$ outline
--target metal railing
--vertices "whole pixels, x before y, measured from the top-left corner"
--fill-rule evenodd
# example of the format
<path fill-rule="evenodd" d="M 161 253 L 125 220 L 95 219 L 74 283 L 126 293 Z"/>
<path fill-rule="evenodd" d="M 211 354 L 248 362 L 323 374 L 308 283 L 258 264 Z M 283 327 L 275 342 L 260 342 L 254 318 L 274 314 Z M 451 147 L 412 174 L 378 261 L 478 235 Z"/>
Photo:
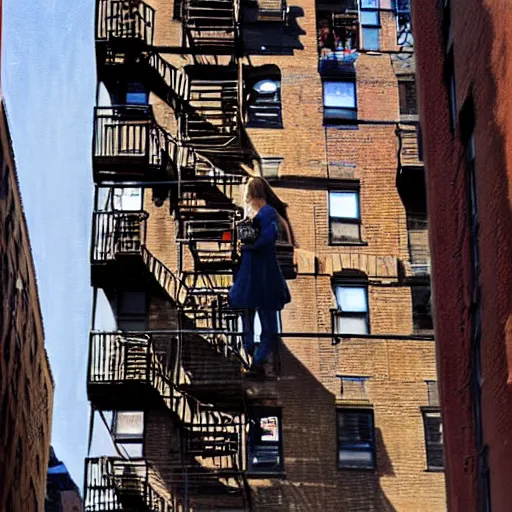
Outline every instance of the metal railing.
<path fill-rule="evenodd" d="M 156 123 L 150 106 L 131 106 L 125 105 L 112 107 L 96 107 L 95 112 L 93 156 L 96 164 L 106 166 L 120 164 L 124 167 L 136 166 L 143 170 L 147 168 L 159 168 L 167 172 L 171 166 L 175 173 L 180 167 L 188 162 L 190 150 L 180 145 L 174 137 Z"/>
<path fill-rule="evenodd" d="M 91 263 L 103 263 L 114 260 L 117 256 L 124 255 L 133 255 L 140 254 L 145 241 L 147 212 L 141 211 L 125 211 L 99 212 L 95 211 L 93 215 L 92 237 L 91 250 Z"/>
<path fill-rule="evenodd" d="M 132 509 L 145 510 L 152 512 L 174 512 L 172 496 L 165 497 L 157 489 L 159 479 L 147 461 L 140 459 L 125 460 L 113 457 L 100 457 L 96 458 L 87 458 L 85 462 L 85 469 L 84 502 L 85 512 L 120 512 L 125 509 L 123 502 L 129 502 Z"/>
<path fill-rule="evenodd" d="M 142 255 L 145 265 L 161 287 L 173 301 L 177 307 L 182 308 L 186 301 L 189 290 L 186 284 L 173 272 L 163 263 L 158 259 L 145 247 L 142 250 Z"/>
<path fill-rule="evenodd" d="M 143 2 L 135 2 L 127 0 L 98 0 L 97 5 L 96 32 L 96 40 L 101 41 L 105 40 L 109 41 L 117 39 L 132 40 L 139 40 L 148 45 L 152 45 L 154 37 L 155 17 L 155 10 L 150 6 Z"/>
<path fill-rule="evenodd" d="M 161 359 L 165 358 L 156 351 L 152 335 L 141 332 L 93 332 L 90 336 L 90 352 L 88 374 L 88 382 L 92 384 L 132 382 L 148 383 L 164 397 L 172 395 L 172 387 L 178 383 L 180 378 L 178 337 L 166 337 L 166 345 L 165 364 Z"/>
<path fill-rule="evenodd" d="M 183 68 L 177 68 L 161 57 L 161 55 L 157 53 L 151 53 L 148 57 L 147 62 L 150 67 L 157 73 L 167 86 L 171 93 L 168 99 L 172 101 L 173 97 L 179 100 L 187 100 L 189 93 L 189 78 Z"/>
<path fill-rule="evenodd" d="M 243 416 L 239 415 L 234 416 L 210 410 L 200 412 L 193 421 L 185 425 L 185 452 L 190 455 L 211 459 L 209 469 L 211 471 L 238 470 L 242 469 L 242 441 L 244 429 L 244 421 Z"/>
<path fill-rule="evenodd" d="M 258 3 L 258 21 L 285 22 L 287 13 L 287 4 L 286 0 L 260 0 Z"/>
<path fill-rule="evenodd" d="M 187 44 L 192 47 L 234 47 L 238 34 L 239 4 L 238 0 L 185 0 L 183 6 L 183 19 Z"/>

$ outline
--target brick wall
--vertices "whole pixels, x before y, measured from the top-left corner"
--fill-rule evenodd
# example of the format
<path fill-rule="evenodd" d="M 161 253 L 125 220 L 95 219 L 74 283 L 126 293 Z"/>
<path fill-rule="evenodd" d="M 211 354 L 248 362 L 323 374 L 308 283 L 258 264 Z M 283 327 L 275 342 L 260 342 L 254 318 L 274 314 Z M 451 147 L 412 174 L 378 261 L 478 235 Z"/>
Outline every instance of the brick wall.
<path fill-rule="evenodd" d="M 452 0 L 450 32 L 453 41 L 456 109 L 455 130 L 451 129 L 446 50 L 441 29 L 449 24 L 434 2 L 415 2 L 413 13 L 417 40 L 420 105 L 428 179 L 427 185 L 436 313 L 436 329 L 441 402 L 444 412 L 443 417 L 449 510 L 465 512 L 484 509 L 482 489 L 486 478 L 484 454 L 488 454 L 490 489 L 490 508 L 494 511 L 510 510 L 509 480 L 506 476 L 512 471 L 510 432 L 512 395 L 510 386 L 511 346 L 512 275 L 510 266 L 512 242 L 510 143 L 510 78 L 512 70 L 506 56 L 511 44 L 510 31 L 511 13 L 506 3 Z M 470 129 L 471 119 L 462 115 L 472 99 L 473 105 L 476 190 L 478 216 L 479 283 L 481 306 L 481 377 L 476 376 L 474 366 L 478 356 L 472 334 L 472 324 L 477 309 L 473 307 L 472 244 L 470 225 L 468 174 L 464 145 L 464 132 Z M 475 382 L 478 378 L 481 386 L 482 449 L 477 452 L 477 426 L 475 422 Z"/>
<path fill-rule="evenodd" d="M 0 182 L 0 223 L 3 227 L 0 237 L 0 294 L 1 300 L 0 321 L 0 509 L 15 512 L 39 512 L 43 510 L 46 487 L 46 476 L 49 456 L 53 397 L 54 386 L 44 346 L 44 336 L 35 275 L 29 242 L 3 106 L 0 124 L 1 147 L 6 167 L 2 171 L 8 175 Z"/>
<path fill-rule="evenodd" d="M 399 119 L 398 85 L 389 53 L 361 54 L 356 63 L 358 118 L 365 122 L 354 129 L 347 130 L 323 127 L 322 84 L 318 70 L 315 4 L 313 0 L 301 0 L 290 6 L 302 13 L 294 20 L 300 28 L 299 43 L 288 55 L 252 55 L 243 59 L 244 66 L 275 64 L 281 69 L 283 129 L 246 129 L 252 144 L 260 156 L 284 158 L 275 190 L 289 206 L 290 216 L 301 252 L 310 262 L 301 266 L 299 278 L 289 283 L 293 299 L 282 313 L 284 332 L 331 332 L 330 308 L 336 307 L 331 282 L 333 273 L 342 269 L 365 271 L 369 277 L 370 332 L 377 334 L 412 334 L 411 290 L 398 279 L 398 262 L 409 260 L 405 211 L 396 188 L 397 152 L 396 123 Z M 285 338 L 282 358 L 282 377 L 267 386 L 277 398 L 269 401 L 282 405 L 285 479 L 250 479 L 256 510 L 367 511 L 439 512 L 445 509 L 443 474 L 426 472 L 424 433 L 420 406 L 428 405 L 426 380 L 435 380 L 435 349 L 432 341 L 367 340 L 353 338 L 335 346 L 331 339 L 313 338 Z M 341 395 L 339 374 L 369 377 L 366 406 L 371 404 L 375 412 L 377 469 L 373 471 L 337 470 L 336 408 L 345 404 Z M 361 193 L 362 246 L 330 246 L 328 239 L 328 191 L 334 180 L 360 180 Z M 167 203 L 159 209 L 151 206 L 149 192 L 144 206 L 149 213 L 147 243 L 150 250 L 171 268 L 176 269 L 175 231 Z M 162 45 L 178 45 L 181 40 L 181 23 L 171 20 L 173 5 L 168 0 L 152 0 L 151 4 L 156 8 L 156 41 Z M 164 465 L 168 446 L 168 420 L 152 414 L 146 455 Z M 381 43 L 384 50 L 397 50 L 395 18 L 392 12 L 382 11 Z M 168 105 L 153 97 L 158 122 L 174 131 L 175 122 Z M 170 312 L 163 308 L 152 310 L 154 325 L 166 325 Z M 318 179 L 307 188 L 294 185 L 286 179 L 297 177 Z M 166 59 L 177 65 L 194 62 L 191 56 L 165 55 Z M 160 447 L 156 441 L 160 431 L 163 439 Z"/>

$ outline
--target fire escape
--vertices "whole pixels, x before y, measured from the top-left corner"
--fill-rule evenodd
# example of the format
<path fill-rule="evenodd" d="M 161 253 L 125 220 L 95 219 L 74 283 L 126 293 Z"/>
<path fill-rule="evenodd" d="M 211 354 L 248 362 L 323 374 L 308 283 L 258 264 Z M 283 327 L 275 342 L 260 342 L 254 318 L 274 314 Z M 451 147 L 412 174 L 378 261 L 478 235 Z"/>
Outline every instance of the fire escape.
<path fill-rule="evenodd" d="M 170 512 L 176 510 L 251 510 L 251 495 L 245 473 L 247 409 L 241 369 L 251 363 L 238 334 L 240 313 L 228 307 L 227 296 L 238 257 L 235 224 L 242 216 L 240 188 L 247 176 L 240 166 L 254 156 L 246 148 L 241 112 L 242 67 L 239 63 L 238 0 L 186 0 L 182 5 L 183 53 L 193 55 L 193 64 L 179 68 L 161 55 L 153 44 L 156 16 L 154 9 L 139 0 L 97 0 L 96 39 L 98 78 L 115 99 L 114 104 L 94 108 L 93 175 L 97 187 L 90 255 L 92 285 L 111 298 L 119 287 L 145 291 L 150 296 L 163 296 L 171 308 L 168 320 L 173 329 L 149 330 L 131 326 L 129 322 L 113 331 L 91 331 L 87 383 L 88 396 L 94 411 L 165 411 L 175 427 L 172 448 L 163 467 L 146 458 L 116 457 L 87 458 L 85 476 L 85 504 L 87 512 L 122 511 Z M 156 207 L 169 202 L 176 242 L 168 250 L 176 254 L 172 269 L 151 252 L 151 214 L 142 207 L 152 197 Z M 174 132 L 160 124 L 149 101 L 130 102 L 119 93 L 120 84 L 136 81 L 163 101 L 174 124 Z M 143 190 L 140 205 L 121 207 L 116 202 L 116 193 L 134 186 Z M 288 278 L 296 277 L 291 246 L 283 242 L 279 251 L 282 268 Z M 228 64 L 209 63 L 206 57 L 218 54 L 228 58 Z M 106 193 L 100 201 L 99 189 Z"/>

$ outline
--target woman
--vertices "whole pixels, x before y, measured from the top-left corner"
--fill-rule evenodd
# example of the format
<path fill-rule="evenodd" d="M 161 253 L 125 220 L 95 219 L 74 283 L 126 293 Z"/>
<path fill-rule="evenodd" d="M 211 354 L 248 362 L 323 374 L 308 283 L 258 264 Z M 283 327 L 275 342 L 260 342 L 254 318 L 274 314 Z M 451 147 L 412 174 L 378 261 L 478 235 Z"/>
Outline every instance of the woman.
<path fill-rule="evenodd" d="M 276 350 L 278 342 L 278 312 L 291 300 L 289 291 L 278 264 L 275 247 L 280 225 L 287 234 L 290 243 L 294 243 L 293 234 L 286 213 L 286 206 L 279 199 L 265 180 L 259 177 L 254 177 L 248 182 L 245 199 L 255 227 L 259 228 L 260 233 L 255 243 L 242 245 L 241 263 L 229 294 L 229 302 L 232 307 L 245 310 L 243 317 L 244 345 L 249 354 L 254 354 L 254 319 L 257 310 L 262 329 L 259 346 L 254 356 L 251 373 L 264 374 L 263 365 L 270 354 Z"/>

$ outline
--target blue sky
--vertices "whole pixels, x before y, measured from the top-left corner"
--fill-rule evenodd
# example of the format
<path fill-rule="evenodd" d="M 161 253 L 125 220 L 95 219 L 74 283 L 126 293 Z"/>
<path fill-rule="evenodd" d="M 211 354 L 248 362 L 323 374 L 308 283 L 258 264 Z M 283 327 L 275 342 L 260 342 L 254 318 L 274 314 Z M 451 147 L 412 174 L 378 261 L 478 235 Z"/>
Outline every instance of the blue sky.
<path fill-rule="evenodd" d="M 64 461 L 78 485 L 82 487 L 83 459 L 86 454 L 89 416 L 85 385 L 88 335 L 91 310 L 91 289 L 89 285 L 88 246 L 93 193 L 91 163 L 92 117 L 95 94 L 94 33 L 94 0 L 3 0 L 2 87 L 8 111 L 23 199 L 36 268 L 46 336 L 46 344 L 56 384 L 54 407 L 53 443 L 57 456 Z"/>

